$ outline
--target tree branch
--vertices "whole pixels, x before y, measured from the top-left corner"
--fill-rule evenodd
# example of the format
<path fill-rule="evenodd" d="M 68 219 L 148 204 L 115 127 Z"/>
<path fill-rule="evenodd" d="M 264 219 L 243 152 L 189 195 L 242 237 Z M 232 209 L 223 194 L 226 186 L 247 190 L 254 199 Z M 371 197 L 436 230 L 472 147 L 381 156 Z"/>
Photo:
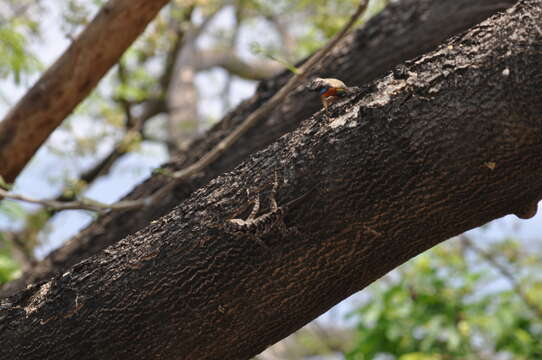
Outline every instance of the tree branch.
<path fill-rule="evenodd" d="M 9 193 L 4 190 L 0 191 L 0 196 L 22 201 L 39 204 L 58 210 L 81 209 L 102 212 L 108 210 L 121 210 L 139 208 L 146 206 L 150 206 L 160 201 L 176 185 L 181 181 L 199 171 L 210 164 L 224 152 L 238 139 L 261 119 L 273 110 L 288 94 L 292 89 L 298 86 L 311 70 L 345 35 L 365 10 L 368 2 L 365 0 L 361 0 L 359 7 L 341 31 L 322 49 L 311 57 L 300 69 L 300 74 L 293 76 L 284 87 L 263 106 L 248 117 L 245 121 L 214 148 L 206 154 L 198 161 L 185 169 L 177 171 L 169 176 L 173 179 L 170 183 L 160 189 L 154 194 L 146 198 L 139 200 L 129 200 L 121 201 L 110 205 L 87 199 L 83 201 L 65 202 L 59 202 L 52 200 L 38 200 L 23 196 Z"/>
<path fill-rule="evenodd" d="M 270 114 L 289 94 L 294 88 L 298 87 L 303 80 L 308 76 L 313 69 L 343 38 L 367 8 L 368 0 L 360 0 L 360 3 L 355 12 L 338 34 L 321 49 L 307 60 L 300 68 L 298 74 L 291 77 L 283 87 L 264 104 L 251 114 L 237 127 L 214 147 L 197 161 L 183 169 L 178 170 L 171 175 L 174 180 L 170 182 L 146 199 L 142 199 L 142 204 L 152 203 L 153 204 L 157 203 L 172 190 L 175 186 L 179 184 L 185 179 L 201 171 L 216 160 L 227 150 L 244 134 L 266 116 Z"/>
<path fill-rule="evenodd" d="M 13 182 L 19 173 L 50 134 L 90 92 L 104 75 L 118 60 L 122 54 L 140 34 L 168 0 L 110 0 L 100 11 L 84 31 L 15 106 L 0 123 L 0 175 L 8 182 Z"/>
<path fill-rule="evenodd" d="M 86 210 L 98 212 L 105 212 L 103 211 L 114 209 L 114 204 L 111 205 L 88 199 L 77 201 L 70 201 L 44 200 L 35 199 L 27 196 L 11 193 L 0 188 L 0 197 L 2 198 L 15 200 L 41 205 L 47 208 L 59 211 L 64 210 Z"/>
<path fill-rule="evenodd" d="M 387 71 L 397 63 L 418 55 L 432 48 L 452 34 L 461 31 L 490 15 L 489 5 L 499 2 L 495 0 L 481 0 L 475 3 L 469 0 L 404 0 L 393 4 L 367 23 L 366 27 L 354 33 L 314 71 L 317 75 L 350 79 L 348 83 L 360 85 Z M 254 152 L 270 144 L 281 135 L 294 129 L 298 124 L 321 106 L 317 97 L 294 91 L 286 100 L 286 104 L 276 109 L 267 119 L 249 132 L 224 156 L 197 176 L 184 182 L 158 204 L 143 209 L 107 214 L 101 217 L 92 225 L 54 252 L 19 279 L 2 287 L 1 295 L 10 294 L 25 287 L 26 283 L 50 277 L 55 273 L 63 273 L 71 266 L 115 243 L 123 237 L 140 229 L 154 219 L 166 213 L 189 197 L 191 193 L 217 176 L 232 169 Z M 284 73 L 274 78 L 263 82 L 254 96 L 241 104 L 206 134 L 192 143 L 189 151 L 182 152 L 170 163 L 163 166 L 171 172 L 191 164 L 217 144 L 231 129 L 236 127 L 252 112 L 268 100 L 290 77 L 290 73 Z M 139 199 L 149 196 L 169 182 L 167 177 L 158 173 L 132 191 L 125 199 Z M 488 5 L 485 12 L 480 10 L 481 5 Z M 508 0 L 509 5 L 516 0 Z"/>
<path fill-rule="evenodd" d="M 542 198 L 541 169 L 542 153 L 542 75 L 538 66 L 542 61 L 541 0 L 524 0 L 510 11 L 491 19 L 368 86 L 362 93 L 331 108 L 331 120 L 319 113 L 224 176 L 218 177 L 166 216 L 48 282 L 35 285 L 0 303 L 0 357 L 8 359 L 123 359 L 156 358 L 193 359 L 247 359 L 414 256 L 444 240 L 506 214 L 513 213 Z M 284 232 L 275 227 L 261 238 L 266 248 L 252 238 L 226 232 L 222 224 L 250 201 L 246 193 L 269 185 L 276 170 L 279 174 L 278 202 L 280 206 L 306 193 L 305 200 L 284 210 L 285 225 L 297 228 L 298 232 Z M 494 171 L 482 165 L 489 160 L 498 164 Z"/>

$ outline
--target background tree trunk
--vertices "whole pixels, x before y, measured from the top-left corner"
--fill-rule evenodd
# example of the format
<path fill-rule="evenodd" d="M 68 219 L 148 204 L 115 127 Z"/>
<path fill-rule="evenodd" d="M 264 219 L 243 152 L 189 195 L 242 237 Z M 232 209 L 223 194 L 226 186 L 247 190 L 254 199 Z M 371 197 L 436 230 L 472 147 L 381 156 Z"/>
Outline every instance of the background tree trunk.
<path fill-rule="evenodd" d="M 0 310 L 0 357 L 8 359 L 138 359 L 157 358 L 180 359 L 245 359 L 254 355 L 413 256 L 450 237 L 512 212 L 522 217 L 533 216 L 542 193 L 542 117 L 542 74 L 539 66 L 542 61 L 542 0 L 525 0 L 507 12 L 485 22 L 430 53 L 406 64 L 331 110 L 330 119 L 320 113 L 304 122 L 299 128 L 258 153 L 231 172 L 210 182 L 171 212 L 94 257 L 85 260 L 61 276 L 22 291 L 15 297 L 3 301 Z M 221 224 L 248 203 L 247 188 L 254 193 L 272 180 L 275 170 L 280 175 L 279 205 L 307 193 L 305 200 L 286 211 L 285 223 L 300 230 L 298 235 L 284 234 L 276 229 L 262 238 L 267 248 L 248 237 L 235 237 L 224 232 Z"/>
<path fill-rule="evenodd" d="M 475 2 L 464 0 L 451 2 L 444 0 L 406 0 L 392 4 L 363 28 L 353 33 L 315 70 L 315 74 L 346 79 L 349 85 L 363 84 L 386 72 L 396 64 L 430 50 L 446 38 L 475 24 L 501 8 L 516 2 L 511 0 L 502 1 L 484 0 Z M 28 283 L 51 277 L 55 273 L 62 273 L 78 262 L 102 250 L 127 235 L 140 229 L 154 219 L 166 213 L 207 182 L 226 171 L 231 170 L 250 154 L 268 145 L 285 133 L 294 129 L 301 121 L 320 108 L 317 97 L 300 89 L 292 94 L 286 103 L 266 121 L 247 133 L 231 150 L 204 172 L 177 187 L 173 193 L 157 206 L 136 210 L 117 212 L 102 217 L 60 249 L 54 252 L 19 279 L 8 284 L 2 290 L 1 295 L 12 294 L 21 289 Z M 208 151 L 263 103 L 273 96 L 278 89 L 285 84 L 290 75 L 286 72 L 274 78 L 261 83 L 256 94 L 241 104 L 201 138 L 195 141 L 186 152 L 180 153 L 166 168 L 177 170 L 192 163 Z M 170 180 L 165 176 L 155 175 L 132 191 L 126 198 L 135 199 L 148 196 Z"/>

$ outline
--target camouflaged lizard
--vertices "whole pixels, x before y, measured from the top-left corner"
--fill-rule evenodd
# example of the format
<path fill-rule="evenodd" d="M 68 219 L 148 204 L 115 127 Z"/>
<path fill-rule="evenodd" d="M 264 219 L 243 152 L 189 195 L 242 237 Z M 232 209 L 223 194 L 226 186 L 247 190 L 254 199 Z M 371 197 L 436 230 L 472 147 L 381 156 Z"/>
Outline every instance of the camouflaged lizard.
<path fill-rule="evenodd" d="M 271 206 L 270 211 L 266 212 L 259 216 L 256 216 L 260 208 L 260 199 L 259 194 L 255 197 L 253 209 L 246 220 L 236 218 L 225 220 L 224 229 L 228 233 L 240 235 L 250 235 L 261 241 L 259 238 L 264 235 L 270 233 L 275 226 L 278 226 L 281 233 L 286 233 L 291 231 L 291 229 L 287 229 L 283 220 L 285 214 L 289 207 L 290 207 L 304 198 L 312 191 L 310 191 L 287 203 L 279 207 L 276 200 L 276 195 L 278 187 L 278 182 L 275 176 L 275 180 L 269 197 Z"/>

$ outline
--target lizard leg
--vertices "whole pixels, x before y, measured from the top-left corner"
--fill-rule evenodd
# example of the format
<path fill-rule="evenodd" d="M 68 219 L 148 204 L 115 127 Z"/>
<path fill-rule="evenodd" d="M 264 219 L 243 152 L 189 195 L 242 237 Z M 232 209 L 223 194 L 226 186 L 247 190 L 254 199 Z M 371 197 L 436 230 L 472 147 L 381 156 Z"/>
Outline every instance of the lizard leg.
<path fill-rule="evenodd" d="M 332 102 L 330 98 L 323 98 L 322 103 L 323 101 L 324 109 L 324 116 L 326 120 L 329 120 L 330 118 L 330 113 L 329 108 Z"/>
<path fill-rule="evenodd" d="M 275 213 L 278 209 L 278 205 L 276 200 L 276 196 L 278 188 L 278 175 L 276 171 L 275 170 L 273 186 L 270 195 L 271 211 Z"/>
<path fill-rule="evenodd" d="M 259 210 L 260 206 L 260 199 L 259 194 L 257 194 L 254 200 L 254 204 L 253 208 L 246 221 L 249 221 L 254 219 Z"/>
<path fill-rule="evenodd" d="M 234 218 L 238 218 L 240 214 L 244 212 L 252 205 L 254 201 L 253 200 L 249 200 L 249 201 L 239 208 L 232 214 L 230 218 L 232 219 Z M 250 192 L 248 188 L 246 191 L 247 194 L 247 198 L 250 199 Z"/>

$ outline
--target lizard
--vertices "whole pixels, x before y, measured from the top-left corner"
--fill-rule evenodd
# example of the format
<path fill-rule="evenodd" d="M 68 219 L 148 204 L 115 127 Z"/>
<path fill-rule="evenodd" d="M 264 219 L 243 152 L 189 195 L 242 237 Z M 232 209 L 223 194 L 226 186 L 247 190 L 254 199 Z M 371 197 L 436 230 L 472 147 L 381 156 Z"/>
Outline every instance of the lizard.
<path fill-rule="evenodd" d="M 249 235 L 261 242 L 261 237 L 271 232 L 271 231 L 277 224 L 281 232 L 288 232 L 292 229 L 287 229 L 283 221 L 284 216 L 289 208 L 303 199 L 313 191 L 311 190 L 279 207 L 276 199 L 276 195 L 278 187 L 278 182 L 275 175 L 275 180 L 269 197 L 271 206 L 269 211 L 257 216 L 256 216 L 260 208 L 260 198 L 259 194 L 256 196 L 252 210 L 246 219 L 236 218 L 226 220 L 224 227 L 225 231 L 232 234 Z"/>
<path fill-rule="evenodd" d="M 326 112 L 327 112 L 329 106 L 341 98 L 359 91 L 359 87 L 348 87 L 340 80 L 332 78 L 314 78 L 307 86 L 307 88 L 312 91 L 318 91 L 320 94 L 320 99 L 323 105 Z"/>

